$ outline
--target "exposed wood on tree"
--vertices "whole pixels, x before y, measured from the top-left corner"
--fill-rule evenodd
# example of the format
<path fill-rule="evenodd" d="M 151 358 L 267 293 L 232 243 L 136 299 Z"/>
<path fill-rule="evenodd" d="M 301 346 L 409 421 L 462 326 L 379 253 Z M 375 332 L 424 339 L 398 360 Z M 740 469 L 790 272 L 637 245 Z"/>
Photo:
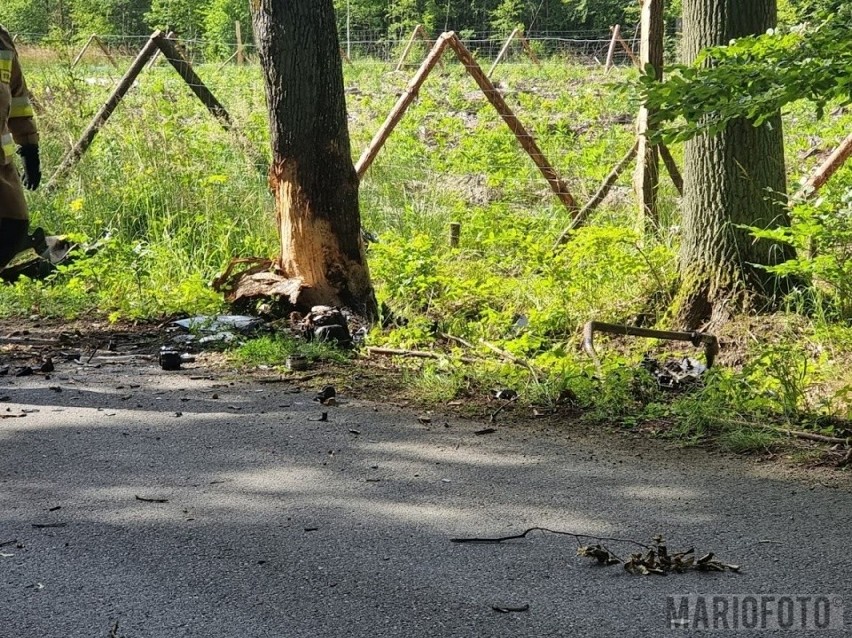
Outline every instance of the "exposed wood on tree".
<path fill-rule="evenodd" d="M 352 163 L 343 80 L 342 63 L 332 0 L 252 0 L 252 15 L 257 45 L 264 74 L 269 113 L 273 162 L 269 176 L 270 187 L 274 196 L 281 252 L 270 274 L 283 279 L 270 285 L 281 286 L 284 280 L 299 288 L 288 300 L 300 310 L 316 305 L 347 307 L 368 318 L 376 317 L 377 307 L 364 254 L 358 196 L 359 178 Z"/>

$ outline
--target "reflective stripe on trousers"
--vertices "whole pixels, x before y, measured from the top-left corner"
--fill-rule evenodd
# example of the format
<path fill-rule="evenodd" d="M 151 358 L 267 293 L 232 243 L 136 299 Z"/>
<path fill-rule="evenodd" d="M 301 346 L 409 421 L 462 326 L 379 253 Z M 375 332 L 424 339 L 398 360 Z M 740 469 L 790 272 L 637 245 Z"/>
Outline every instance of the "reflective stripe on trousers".
<path fill-rule="evenodd" d="M 32 117 L 34 116 L 34 112 L 32 104 L 28 96 L 24 96 L 20 97 L 12 97 L 9 118 Z"/>
<path fill-rule="evenodd" d="M 2 148 L 2 155 L 4 159 L 3 164 L 8 164 L 14 156 L 16 148 L 12 135 L 8 133 L 0 136 L 0 148 Z"/>
<path fill-rule="evenodd" d="M 0 50 L 0 81 L 8 85 L 11 81 L 11 77 L 13 65 L 14 51 L 4 50 Z"/>

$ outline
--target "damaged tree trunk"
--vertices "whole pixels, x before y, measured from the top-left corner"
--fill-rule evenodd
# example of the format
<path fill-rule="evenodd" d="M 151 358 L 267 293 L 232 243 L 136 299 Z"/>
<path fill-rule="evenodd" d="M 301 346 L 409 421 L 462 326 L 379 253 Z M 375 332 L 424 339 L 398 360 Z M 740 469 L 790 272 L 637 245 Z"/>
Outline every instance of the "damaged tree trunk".
<path fill-rule="evenodd" d="M 782 124 L 779 113 L 763 126 L 756 127 L 746 120 L 733 121 L 724 131 L 714 134 L 702 134 L 686 143 L 685 151 L 683 218 L 683 238 L 680 255 L 681 287 L 673 309 L 677 323 L 690 330 L 709 321 L 713 325 L 724 323 L 730 314 L 768 303 L 784 294 L 789 283 L 766 272 L 761 266 L 778 264 L 794 257 L 794 251 L 788 246 L 764 240 L 755 241 L 746 226 L 769 228 L 788 225 Z M 684 0 L 684 28 L 683 51 L 686 64 L 691 64 L 704 47 L 729 43 L 733 38 L 762 33 L 776 25 L 776 0 L 756 0 L 746 3 L 733 0 Z"/>
<path fill-rule="evenodd" d="M 351 157 L 340 52 L 332 0 L 252 0 L 251 5 L 256 41 L 264 73 L 269 112 L 273 161 L 269 178 L 274 197 L 281 249 L 277 267 L 289 284 L 290 302 L 300 310 L 316 305 L 347 307 L 368 318 L 375 317 L 377 309 L 363 248 L 358 195 L 359 183 Z M 273 287 L 282 288 L 280 279 Z"/>

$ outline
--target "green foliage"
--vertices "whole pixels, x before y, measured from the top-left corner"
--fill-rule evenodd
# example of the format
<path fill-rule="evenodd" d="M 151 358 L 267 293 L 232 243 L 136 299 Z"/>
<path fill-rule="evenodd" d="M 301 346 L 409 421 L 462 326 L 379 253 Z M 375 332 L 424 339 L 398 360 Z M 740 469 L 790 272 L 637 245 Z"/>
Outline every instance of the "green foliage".
<path fill-rule="evenodd" d="M 815 283 L 816 289 L 812 292 L 818 295 L 823 305 L 822 310 L 838 316 L 843 319 L 852 319 L 852 187 L 841 190 L 842 194 L 839 202 L 823 198 L 793 206 L 791 226 L 769 230 L 753 228 L 752 233 L 755 238 L 787 243 L 797 248 L 797 257 L 776 266 L 767 267 L 768 271 L 782 276 L 791 275 L 807 278 Z"/>
<path fill-rule="evenodd" d="M 231 359 L 238 364 L 248 366 L 268 366 L 283 367 L 288 356 L 295 354 L 302 355 L 308 362 L 327 361 L 343 362 L 347 360 L 346 355 L 329 344 L 313 342 L 307 342 L 281 335 L 264 335 L 247 341 L 231 352 Z"/>
<path fill-rule="evenodd" d="M 518 388 L 524 402 L 555 407 L 560 391 L 570 389 L 589 418 L 631 425 L 663 420 L 678 423 L 684 440 L 727 433 L 755 419 L 812 427 L 808 414 L 848 414 L 850 382 L 842 364 L 852 347 L 852 332 L 829 313 L 812 327 L 801 353 L 775 354 L 755 369 L 714 372 L 706 389 L 680 402 L 661 394 L 637 364 L 645 343 L 601 342 L 605 379 L 595 379 L 593 366 L 579 348 L 580 326 L 589 319 L 630 322 L 640 315 L 650 325 L 661 317 L 676 275 L 674 261 L 678 246 L 677 194 L 666 179 L 660 185 L 663 226 L 656 237 L 635 231 L 635 205 L 626 174 L 585 228 L 573 234 L 562 250 L 553 251 L 553 242 L 570 220 L 516 140 L 462 69 L 447 63 L 432 76 L 363 181 L 360 189 L 363 226 L 380 238 L 368 248 L 371 271 L 388 322 L 368 335 L 372 344 L 445 351 L 451 355 L 405 377 L 420 395 L 436 402 L 480 396 L 498 387 Z M 49 282 L 24 281 L 0 289 L 0 312 L 78 317 L 97 311 L 115 318 L 155 318 L 167 313 L 217 313 L 222 301 L 207 285 L 232 257 L 272 256 L 278 249 L 266 174 L 253 165 L 166 65 L 148 70 L 125 99 L 74 172 L 49 196 L 41 190 L 29 195 L 35 225 L 93 240 L 109 235 L 95 255 L 64 268 Z M 545 58 L 540 66 L 509 62 L 498 70 L 509 102 L 581 202 L 587 199 L 635 139 L 629 107 L 592 71 Z M 40 120 L 45 166 L 57 165 L 69 139 L 78 136 L 111 89 L 80 79 L 101 76 L 103 68 L 82 66 L 74 74 L 61 65 L 25 60 L 29 81 L 47 107 Z M 388 74 L 372 59 L 345 66 L 353 155 L 358 156 L 409 81 L 403 74 Z M 259 150 L 269 148 L 268 125 L 259 68 L 198 64 L 196 69 Z M 817 123 L 809 110 L 797 107 L 788 117 L 788 156 L 794 182 L 820 159 L 815 154 L 801 160 L 820 134 L 826 147 L 849 127 L 850 114 L 839 113 Z M 246 365 L 281 365 L 290 346 L 269 339 L 244 347 Z M 834 187 L 816 208 L 828 224 L 845 203 Z M 531 363 L 535 370 L 499 361 L 482 339 Z M 461 222 L 461 246 L 448 247 L 447 224 Z M 783 376 L 768 360 L 798 360 Z M 482 365 L 459 365 L 458 355 L 484 357 Z M 824 248 L 838 229 L 829 226 L 818 240 Z M 634 72 L 616 68 L 613 77 L 620 83 Z M 839 172 L 832 184 L 845 185 L 849 174 Z M 764 354 L 756 350 L 744 358 L 758 361 Z M 440 335 L 464 338 L 471 348 Z M 828 298 L 829 286 L 817 284 Z"/>
<path fill-rule="evenodd" d="M 233 53 L 235 40 L 235 21 L 239 21 L 241 26 L 241 36 L 244 44 L 250 44 L 252 40 L 252 23 L 248 3 L 242 0 L 212 0 L 200 11 L 203 18 L 203 35 L 206 45 L 205 55 L 210 59 L 227 59 Z"/>
<path fill-rule="evenodd" d="M 151 27 L 173 30 L 185 38 L 193 38 L 198 36 L 203 30 L 202 26 L 204 10 L 209 3 L 202 0 L 152 0 L 150 10 L 146 15 L 146 20 Z"/>
<path fill-rule="evenodd" d="M 640 78 L 642 98 L 657 111 L 654 127 L 657 136 L 672 140 L 683 141 L 705 131 L 711 133 L 721 130 L 732 120 L 745 117 L 757 126 L 774 116 L 783 106 L 800 99 L 813 101 L 820 117 L 827 103 L 837 100 L 847 103 L 852 101 L 852 40 L 849 36 L 849 26 L 852 22 L 852 5 L 844 3 L 831 13 L 817 12 L 812 21 L 787 30 L 779 29 L 763 35 L 742 38 L 725 45 L 704 50 L 692 66 L 673 66 L 664 82 L 656 82 L 651 71 Z"/>

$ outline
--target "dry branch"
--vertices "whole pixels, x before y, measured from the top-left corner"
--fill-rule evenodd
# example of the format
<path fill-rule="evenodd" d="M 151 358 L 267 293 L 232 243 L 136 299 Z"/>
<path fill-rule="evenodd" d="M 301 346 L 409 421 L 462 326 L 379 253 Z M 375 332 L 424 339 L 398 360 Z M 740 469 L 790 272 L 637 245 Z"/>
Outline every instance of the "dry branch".
<path fill-rule="evenodd" d="M 415 358 L 434 359 L 455 359 L 467 363 L 480 363 L 482 359 L 477 359 L 469 357 L 457 357 L 447 354 L 413 350 L 389 348 L 369 347 L 366 350 L 368 354 L 388 356 L 399 356 Z"/>

